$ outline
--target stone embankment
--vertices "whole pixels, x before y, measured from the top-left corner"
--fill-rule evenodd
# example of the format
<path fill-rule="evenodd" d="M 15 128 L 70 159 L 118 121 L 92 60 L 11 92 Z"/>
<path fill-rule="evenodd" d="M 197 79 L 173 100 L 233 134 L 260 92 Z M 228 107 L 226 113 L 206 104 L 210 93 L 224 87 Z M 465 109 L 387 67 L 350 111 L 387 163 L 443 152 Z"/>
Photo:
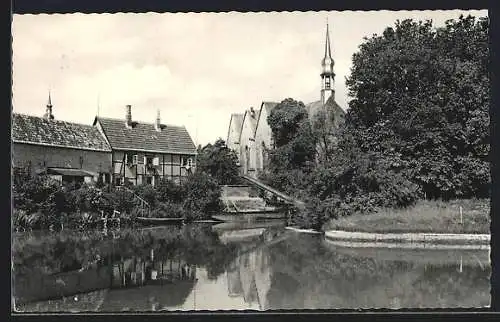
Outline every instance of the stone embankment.
<path fill-rule="evenodd" d="M 351 247 L 385 247 L 400 248 L 459 249 L 488 249 L 490 246 L 490 234 L 467 234 L 423 233 L 375 233 L 359 232 L 339 231 L 335 230 L 325 232 L 325 239 L 340 246 Z"/>

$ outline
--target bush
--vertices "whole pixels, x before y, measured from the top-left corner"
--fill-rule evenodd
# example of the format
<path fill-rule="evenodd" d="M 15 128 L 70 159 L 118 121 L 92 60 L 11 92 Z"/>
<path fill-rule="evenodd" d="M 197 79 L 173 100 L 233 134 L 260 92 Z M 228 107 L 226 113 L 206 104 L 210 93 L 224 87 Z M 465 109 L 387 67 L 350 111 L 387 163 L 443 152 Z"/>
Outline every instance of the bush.
<path fill-rule="evenodd" d="M 112 208 L 122 213 L 131 213 L 133 208 L 137 206 L 137 202 L 133 196 L 131 192 L 124 190 L 115 190 L 110 193 L 103 193 L 103 197 Z"/>
<path fill-rule="evenodd" d="M 223 206 L 220 199 L 221 195 L 221 189 L 216 180 L 209 175 L 202 172 L 197 172 L 189 176 L 185 186 L 187 193 L 186 198 L 183 203 L 183 209 L 185 210 L 189 220 L 210 218 L 212 214 L 223 210 Z"/>
<path fill-rule="evenodd" d="M 183 218 L 184 216 L 184 212 L 180 204 L 167 201 L 168 202 L 160 202 L 155 209 L 151 211 L 150 215 L 151 217 L 162 218 Z"/>
<path fill-rule="evenodd" d="M 105 195 L 98 189 L 91 186 L 83 185 L 81 188 L 67 192 L 69 204 L 73 204 L 70 210 L 85 212 L 98 212 L 101 210 L 108 210 L 113 206 L 110 201 L 106 199 Z"/>
<path fill-rule="evenodd" d="M 156 188 L 158 201 L 163 203 L 167 202 L 176 203 L 182 203 L 186 197 L 187 193 L 186 192 L 185 186 L 177 184 L 170 180 L 162 179 L 159 184 Z"/>
<path fill-rule="evenodd" d="M 312 229 L 318 231 L 320 231 L 322 227 L 326 222 L 329 218 L 328 214 L 330 209 L 326 210 L 319 207 L 325 206 L 325 202 L 317 199 L 312 201 L 307 204 L 306 209 L 301 210 L 295 209 L 291 214 L 291 220 L 292 224 L 304 229 Z"/>
<path fill-rule="evenodd" d="M 144 184 L 132 187 L 132 191 L 148 203 L 152 209 L 156 207 L 158 200 L 158 193 L 156 188 L 149 184 Z"/>
<path fill-rule="evenodd" d="M 409 206 L 419 199 L 422 195 L 418 185 L 406 179 L 408 174 L 396 167 L 397 163 L 389 156 L 383 156 L 371 153 L 357 153 L 355 158 L 337 159 L 328 166 L 319 166 L 313 173 L 308 193 L 311 196 L 307 205 L 307 211 L 302 216 L 300 220 L 307 224 L 310 220 L 315 225 L 323 223 L 330 218 L 337 218 L 358 213 L 369 213 L 381 208 L 399 208 Z M 306 221 L 303 216 L 312 216 Z"/>

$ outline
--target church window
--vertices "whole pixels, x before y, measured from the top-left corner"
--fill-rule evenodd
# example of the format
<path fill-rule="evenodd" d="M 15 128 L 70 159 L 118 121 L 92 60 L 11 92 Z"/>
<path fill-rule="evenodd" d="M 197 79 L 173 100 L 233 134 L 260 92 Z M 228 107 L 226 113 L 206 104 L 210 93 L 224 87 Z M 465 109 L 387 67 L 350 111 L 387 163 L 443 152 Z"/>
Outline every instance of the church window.
<path fill-rule="evenodd" d="M 330 89 L 331 83 L 330 84 L 330 79 L 328 76 L 325 80 L 325 88 Z"/>

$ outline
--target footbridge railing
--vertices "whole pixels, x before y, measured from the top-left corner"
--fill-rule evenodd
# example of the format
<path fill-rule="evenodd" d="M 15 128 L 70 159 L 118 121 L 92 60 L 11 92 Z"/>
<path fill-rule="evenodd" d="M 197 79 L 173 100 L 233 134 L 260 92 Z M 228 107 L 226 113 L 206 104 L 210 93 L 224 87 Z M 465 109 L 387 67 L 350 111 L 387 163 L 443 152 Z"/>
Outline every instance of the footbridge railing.
<path fill-rule="evenodd" d="M 305 207 L 305 203 L 304 202 L 286 194 L 279 191 L 275 189 L 256 179 L 246 175 L 242 175 L 241 177 L 248 182 L 253 185 L 274 195 L 288 203 L 295 205 L 297 207 L 301 208 Z"/>

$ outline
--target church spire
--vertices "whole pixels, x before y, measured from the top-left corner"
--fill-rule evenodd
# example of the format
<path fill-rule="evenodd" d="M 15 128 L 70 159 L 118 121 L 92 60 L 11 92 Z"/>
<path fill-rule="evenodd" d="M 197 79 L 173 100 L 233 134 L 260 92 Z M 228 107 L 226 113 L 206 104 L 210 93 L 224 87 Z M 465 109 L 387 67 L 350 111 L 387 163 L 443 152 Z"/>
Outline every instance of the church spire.
<path fill-rule="evenodd" d="M 46 113 L 44 114 L 44 118 L 49 120 L 53 120 L 54 118 L 53 113 L 52 115 L 52 110 L 51 93 L 49 89 L 48 98 L 48 99 L 46 107 Z"/>
<path fill-rule="evenodd" d="M 331 49 L 329 31 L 329 25 L 327 19 L 326 26 L 326 31 L 325 48 L 324 57 L 321 62 L 322 71 L 320 75 L 322 80 L 321 93 L 321 101 L 324 105 L 330 97 L 334 96 L 333 83 L 335 75 L 333 71 L 334 63 L 333 59 L 331 55 Z"/>
<path fill-rule="evenodd" d="M 328 19 L 327 17 L 326 28 L 327 26 L 326 32 L 325 49 L 325 51 L 324 60 L 328 59 L 328 58 L 333 61 L 332 57 L 331 56 L 330 40 L 329 33 L 329 28 Z"/>

